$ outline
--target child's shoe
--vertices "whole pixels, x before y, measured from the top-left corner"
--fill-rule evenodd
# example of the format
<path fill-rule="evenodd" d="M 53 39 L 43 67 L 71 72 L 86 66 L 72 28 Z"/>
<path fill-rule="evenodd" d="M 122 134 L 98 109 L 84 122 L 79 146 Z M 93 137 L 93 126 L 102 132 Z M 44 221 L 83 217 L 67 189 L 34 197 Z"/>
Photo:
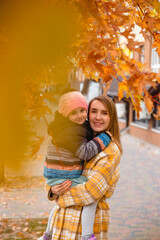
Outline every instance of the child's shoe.
<path fill-rule="evenodd" d="M 97 239 L 93 233 L 87 240 L 97 240 Z M 82 239 L 80 240 L 82 240 L 86 239 L 82 237 Z"/>
<path fill-rule="evenodd" d="M 51 236 L 49 235 L 45 232 L 44 232 L 43 236 L 42 236 L 37 240 L 51 240 Z"/>

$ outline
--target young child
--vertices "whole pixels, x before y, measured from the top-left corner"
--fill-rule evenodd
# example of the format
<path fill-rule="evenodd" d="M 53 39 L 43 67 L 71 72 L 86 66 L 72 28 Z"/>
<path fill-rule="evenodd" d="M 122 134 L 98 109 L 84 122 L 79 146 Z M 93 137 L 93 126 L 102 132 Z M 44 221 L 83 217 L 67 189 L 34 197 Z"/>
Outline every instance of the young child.
<path fill-rule="evenodd" d="M 109 133 L 105 132 L 93 138 L 93 134 L 88 121 L 86 120 L 87 116 L 87 103 L 85 98 L 80 92 L 76 91 L 71 91 L 63 94 L 60 98 L 59 103 L 58 110 L 55 114 L 54 120 L 49 126 L 48 131 L 52 138 L 52 142 L 48 145 L 47 155 L 45 160 L 44 175 L 47 181 L 47 184 L 50 186 L 56 185 L 61 183 L 68 179 L 72 181 L 72 186 L 88 181 L 84 176 L 81 175 L 82 173 L 84 161 L 90 160 L 94 157 L 106 147 L 111 141 L 111 137 Z M 93 228 L 95 213 L 97 205 L 97 202 L 83 207 L 82 216 L 82 239 L 87 240 L 96 240 L 95 236 L 93 233 Z M 53 209 L 50 215 L 46 231 L 43 236 L 39 240 L 46 239 L 44 240 L 51 239 L 51 232 L 50 225 L 54 209 Z"/>

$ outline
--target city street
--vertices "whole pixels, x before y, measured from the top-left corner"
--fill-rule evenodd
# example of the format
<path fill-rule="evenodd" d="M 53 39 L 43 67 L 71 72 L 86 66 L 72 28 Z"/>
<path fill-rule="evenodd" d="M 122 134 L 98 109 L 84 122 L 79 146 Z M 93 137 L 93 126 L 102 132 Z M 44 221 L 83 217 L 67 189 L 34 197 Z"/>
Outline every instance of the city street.
<path fill-rule="evenodd" d="M 130 135 L 126 133 L 122 133 L 123 156 L 120 164 L 121 172 L 121 176 L 114 195 L 108 200 L 111 211 L 111 215 L 109 233 L 109 239 L 114 240 L 160 240 L 160 166 L 159 162 L 160 158 L 160 148 Z M 53 202 L 48 202 L 44 186 L 45 184 L 43 179 L 39 176 L 35 177 L 31 176 L 32 181 L 28 187 L 19 188 L 8 191 L 6 190 L 0 193 L 0 197 L 2 205 L 0 209 L 0 214 L 1 218 L 10 218 L 14 220 L 16 218 L 46 218 L 48 215 L 53 205 Z M 36 162 L 36 172 L 42 172 L 43 168 L 43 161 L 41 160 Z M 34 174 L 32 168 L 32 175 Z"/>

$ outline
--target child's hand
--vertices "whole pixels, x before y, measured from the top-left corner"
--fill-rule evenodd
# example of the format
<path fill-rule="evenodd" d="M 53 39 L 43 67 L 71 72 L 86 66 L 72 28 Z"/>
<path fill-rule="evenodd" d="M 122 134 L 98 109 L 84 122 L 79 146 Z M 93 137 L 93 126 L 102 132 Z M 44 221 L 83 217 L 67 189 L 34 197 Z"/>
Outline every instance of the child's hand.
<path fill-rule="evenodd" d="M 66 180 L 66 181 L 62 183 L 51 187 L 52 194 L 55 194 L 59 195 L 63 194 L 69 190 L 72 184 L 73 183 L 69 180 Z"/>

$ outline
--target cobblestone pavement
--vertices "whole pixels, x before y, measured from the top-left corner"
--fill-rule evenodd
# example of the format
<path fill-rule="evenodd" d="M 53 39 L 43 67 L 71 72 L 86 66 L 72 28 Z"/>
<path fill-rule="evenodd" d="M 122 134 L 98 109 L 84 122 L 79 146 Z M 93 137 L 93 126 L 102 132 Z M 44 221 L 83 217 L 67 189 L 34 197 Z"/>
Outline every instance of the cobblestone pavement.
<path fill-rule="evenodd" d="M 134 137 L 127 134 L 122 135 L 123 152 L 124 151 L 120 166 L 121 168 L 121 176 L 114 195 L 109 201 L 110 209 L 110 216 L 111 214 L 109 233 L 109 239 L 114 240 L 160 240 L 160 148 Z"/>
<path fill-rule="evenodd" d="M 110 215 L 111 215 L 109 232 L 109 240 L 160 240 L 160 163 L 160 148 L 130 135 L 126 133 L 122 134 L 123 155 L 120 166 L 121 168 L 121 176 L 114 194 L 111 199 L 108 200 L 111 210 Z M 7 218 L 47 217 L 54 203 L 48 201 L 46 197 L 46 193 L 43 187 L 36 188 L 32 187 L 31 189 L 14 189 L 14 191 L 0 193 L 0 201 L 3 205 L 0 209 L 0 217 Z M 42 171 L 43 166 L 43 162 L 39 161 L 39 170 Z"/>

